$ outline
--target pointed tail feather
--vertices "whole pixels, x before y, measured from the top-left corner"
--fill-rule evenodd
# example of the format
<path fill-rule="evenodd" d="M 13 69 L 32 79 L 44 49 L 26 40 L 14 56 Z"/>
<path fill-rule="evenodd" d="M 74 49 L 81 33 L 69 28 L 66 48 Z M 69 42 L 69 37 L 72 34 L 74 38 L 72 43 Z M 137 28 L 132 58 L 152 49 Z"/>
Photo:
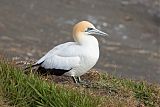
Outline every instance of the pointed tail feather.
<path fill-rule="evenodd" d="M 40 66 L 44 61 L 40 63 L 36 63 L 32 65 L 25 68 L 24 70 L 26 70 L 30 68 L 37 67 L 35 66 Z"/>
<path fill-rule="evenodd" d="M 36 64 L 29 66 L 24 69 L 25 70 L 32 68 L 36 66 L 39 66 L 41 64 Z"/>

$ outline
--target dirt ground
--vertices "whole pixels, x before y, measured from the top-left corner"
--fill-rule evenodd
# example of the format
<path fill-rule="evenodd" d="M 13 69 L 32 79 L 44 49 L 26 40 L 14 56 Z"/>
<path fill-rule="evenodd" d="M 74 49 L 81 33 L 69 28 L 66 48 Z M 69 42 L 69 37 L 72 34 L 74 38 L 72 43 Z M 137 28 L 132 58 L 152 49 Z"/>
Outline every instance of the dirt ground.
<path fill-rule="evenodd" d="M 73 0 L 13 0 L 15 1 L 7 0 L 0 0 L 0 53 L 5 55 L 14 60 L 27 60 L 32 59 L 37 60 L 49 50 L 58 44 L 63 43 L 69 41 L 73 41 L 72 36 L 72 29 L 73 25 L 79 21 L 84 20 L 89 20 L 99 29 L 110 34 L 110 37 L 106 38 L 101 38 L 97 36 L 100 44 L 100 52 L 101 56 L 97 64 L 94 68 L 100 71 L 105 71 L 114 75 L 123 77 L 127 77 L 132 79 L 145 80 L 152 82 L 160 83 L 160 16 L 160 0 L 94 0 L 81 0 L 77 1 Z"/>

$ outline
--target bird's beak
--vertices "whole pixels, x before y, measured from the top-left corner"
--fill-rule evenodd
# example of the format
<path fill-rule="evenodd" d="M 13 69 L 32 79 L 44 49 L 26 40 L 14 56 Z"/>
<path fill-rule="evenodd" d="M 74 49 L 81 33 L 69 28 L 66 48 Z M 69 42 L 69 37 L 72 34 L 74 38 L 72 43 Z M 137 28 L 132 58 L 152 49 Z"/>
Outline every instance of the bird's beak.
<path fill-rule="evenodd" d="M 110 36 L 108 34 L 99 30 L 95 28 L 96 29 L 90 30 L 88 33 L 90 34 L 97 35 L 106 36 Z"/>

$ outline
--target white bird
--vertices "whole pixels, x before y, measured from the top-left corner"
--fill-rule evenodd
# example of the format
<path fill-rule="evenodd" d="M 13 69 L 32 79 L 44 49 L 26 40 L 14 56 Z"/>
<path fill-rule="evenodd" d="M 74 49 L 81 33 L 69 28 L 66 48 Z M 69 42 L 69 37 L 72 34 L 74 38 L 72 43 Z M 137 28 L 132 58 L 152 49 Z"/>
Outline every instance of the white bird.
<path fill-rule="evenodd" d="M 72 76 L 73 79 L 75 83 L 80 83 L 81 81 L 80 76 L 84 74 L 89 70 L 95 65 L 99 58 L 99 47 L 98 40 L 92 35 L 102 35 L 106 36 L 109 35 L 95 28 L 94 25 L 87 21 L 81 21 L 74 26 L 73 31 L 73 37 L 75 42 L 69 42 L 61 44 L 55 47 L 46 54 L 41 58 L 33 65 L 31 67 L 38 66 L 39 66 L 38 70 L 47 71 L 45 72 L 49 71 L 53 73 L 51 74 L 57 75 L 59 76 L 64 74 L 65 75 Z M 29 67 L 27 67 L 26 69 L 31 68 Z"/>

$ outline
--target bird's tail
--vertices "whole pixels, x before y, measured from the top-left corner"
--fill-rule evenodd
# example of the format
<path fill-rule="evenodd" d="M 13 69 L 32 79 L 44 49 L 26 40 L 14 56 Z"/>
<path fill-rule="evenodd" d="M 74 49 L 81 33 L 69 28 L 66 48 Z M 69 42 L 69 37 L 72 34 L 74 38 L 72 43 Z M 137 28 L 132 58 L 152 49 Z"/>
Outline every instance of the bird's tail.
<path fill-rule="evenodd" d="M 36 66 L 39 66 L 41 64 L 35 64 L 30 66 L 29 66 L 24 69 L 25 70 L 31 69 L 32 68 Z"/>

